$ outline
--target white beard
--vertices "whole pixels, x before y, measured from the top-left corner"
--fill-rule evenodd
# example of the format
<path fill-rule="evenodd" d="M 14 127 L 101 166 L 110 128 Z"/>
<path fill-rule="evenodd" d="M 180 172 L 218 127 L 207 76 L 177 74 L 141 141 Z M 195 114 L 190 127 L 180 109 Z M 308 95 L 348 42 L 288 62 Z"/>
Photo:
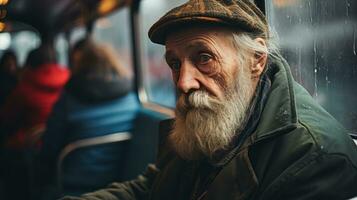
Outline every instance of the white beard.
<path fill-rule="evenodd" d="M 196 160 L 205 157 L 211 158 L 217 150 L 227 149 L 234 136 L 240 132 L 247 117 L 247 113 L 254 90 L 250 73 L 241 69 L 236 80 L 229 84 L 231 87 L 226 89 L 225 99 L 221 101 L 215 97 L 211 96 L 207 91 L 202 90 L 198 90 L 188 94 L 183 94 L 179 97 L 176 108 L 176 118 L 173 130 L 169 137 L 172 146 L 179 156 L 187 160 Z"/>

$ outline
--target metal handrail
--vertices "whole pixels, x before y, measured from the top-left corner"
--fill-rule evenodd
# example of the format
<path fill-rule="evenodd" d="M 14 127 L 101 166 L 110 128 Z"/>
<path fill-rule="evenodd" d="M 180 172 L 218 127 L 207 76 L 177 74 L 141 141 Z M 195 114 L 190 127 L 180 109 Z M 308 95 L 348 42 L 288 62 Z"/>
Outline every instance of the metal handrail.
<path fill-rule="evenodd" d="M 61 177 L 62 167 L 61 167 L 63 162 L 67 155 L 76 150 L 82 148 L 86 147 L 112 143 L 130 140 L 132 137 L 130 132 L 118 132 L 112 134 L 83 139 L 75 141 L 65 146 L 61 152 L 58 158 L 57 165 L 57 184 L 59 191 L 62 191 Z"/>

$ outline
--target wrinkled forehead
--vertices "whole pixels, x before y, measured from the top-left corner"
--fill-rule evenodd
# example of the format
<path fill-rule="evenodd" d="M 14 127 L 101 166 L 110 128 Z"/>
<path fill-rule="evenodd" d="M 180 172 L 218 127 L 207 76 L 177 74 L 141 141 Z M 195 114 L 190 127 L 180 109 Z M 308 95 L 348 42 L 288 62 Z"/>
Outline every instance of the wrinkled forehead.
<path fill-rule="evenodd" d="M 194 27 L 182 27 L 176 30 L 169 33 L 166 38 L 165 45 L 166 49 L 170 49 L 173 46 L 181 46 L 186 45 L 189 43 L 206 43 L 209 45 L 218 45 L 224 43 L 225 45 L 232 42 L 233 36 L 233 30 L 229 28 L 220 26 L 198 26 Z"/>

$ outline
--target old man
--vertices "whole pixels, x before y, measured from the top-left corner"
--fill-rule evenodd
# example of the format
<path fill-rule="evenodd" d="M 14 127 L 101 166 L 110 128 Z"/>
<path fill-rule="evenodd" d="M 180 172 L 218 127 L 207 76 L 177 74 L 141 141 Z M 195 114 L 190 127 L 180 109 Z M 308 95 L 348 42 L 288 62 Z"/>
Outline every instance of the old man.
<path fill-rule="evenodd" d="M 168 133 L 163 136 L 157 162 L 135 180 L 122 183 L 114 183 L 107 188 L 79 197 L 68 197 L 65 199 L 97 200 L 138 199 L 163 200 L 194 200 L 267 199 L 347 199 L 357 195 L 357 148 L 342 126 L 312 99 L 305 89 L 293 80 L 288 64 L 281 56 L 272 41 L 266 19 L 259 9 L 250 0 L 192 0 L 170 11 L 151 27 L 149 34 L 151 40 L 166 47 L 165 59 L 172 72 L 173 79 L 179 93 L 176 109 L 176 118 L 163 124 L 164 129 Z"/>

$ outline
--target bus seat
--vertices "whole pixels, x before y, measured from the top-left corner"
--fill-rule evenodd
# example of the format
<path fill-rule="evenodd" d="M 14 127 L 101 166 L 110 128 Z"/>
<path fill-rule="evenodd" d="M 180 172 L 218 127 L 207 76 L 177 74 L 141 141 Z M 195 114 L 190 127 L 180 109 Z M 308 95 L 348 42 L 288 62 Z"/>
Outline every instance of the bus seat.
<path fill-rule="evenodd" d="M 158 150 L 159 136 L 159 123 L 163 120 L 169 118 L 169 116 L 157 112 L 146 108 L 142 108 L 138 113 L 136 119 L 134 123 L 133 136 L 126 153 L 127 154 L 125 162 L 123 177 L 124 180 L 130 180 L 135 178 L 144 171 L 149 163 L 154 163 L 157 155 Z"/>
<path fill-rule="evenodd" d="M 88 192 L 104 187 L 111 182 L 120 180 L 122 169 L 122 165 L 125 155 L 125 149 L 133 135 L 129 132 L 120 132 L 107 135 L 83 139 L 75 141 L 65 146 L 65 147 L 60 154 L 57 163 L 57 188 L 60 195 L 79 195 L 83 193 Z"/>
<path fill-rule="evenodd" d="M 159 122 L 169 117 L 167 115 L 148 109 L 142 107 L 137 113 L 135 117 L 133 129 L 129 132 L 124 132 L 75 141 L 67 145 L 62 151 L 58 159 L 57 165 L 58 189 L 61 195 L 80 195 L 81 193 L 88 192 L 107 186 L 110 182 L 130 180 L 136 177 L 145 170 L 149 163 L 154 163 L 157 155 L 159 136 Z M 106 148 L 111 149 L 110 145 L 115 145 L 118 151 L 116 158 L 97 160 L 92 159 L 95 155 L 95 151 L 99 149 L 106 151 Z M 105 171 L 105 166 L 113 162 L 117 164 L 117 170 Z M 90 171 L 91 167 L 102 169 Z M 79 166 L 78 160 L 85 160 Z M 100 182 L 101 179 L 107 180 Z M 104 163 L 103 167 L 100 163 Z"/>

